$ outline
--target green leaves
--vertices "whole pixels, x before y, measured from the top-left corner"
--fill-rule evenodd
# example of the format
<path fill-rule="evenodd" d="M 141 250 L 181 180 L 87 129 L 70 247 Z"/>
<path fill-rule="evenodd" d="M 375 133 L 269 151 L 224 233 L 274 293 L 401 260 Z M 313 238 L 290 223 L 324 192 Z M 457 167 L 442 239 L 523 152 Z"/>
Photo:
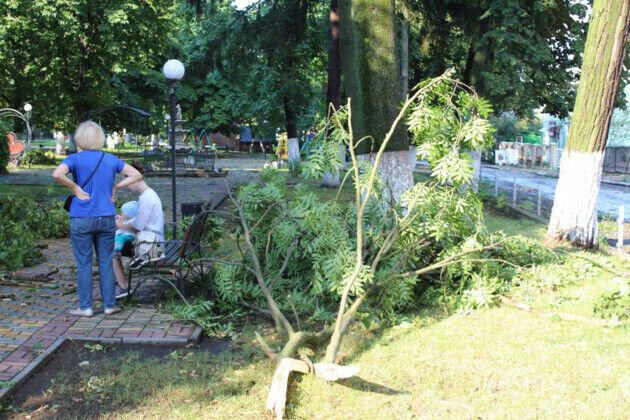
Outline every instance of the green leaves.
<path fill-rule="evenodd" d="M 473 175 L 473 169 L 471 165 L 471 159 L 469 155 L 457 153 L 453 151 L 438 159 L 432 169 L 432 176 L 436 178 L 440 183 L 445 184 L 464 185 L 470 183 Z"/>
<path fill-rule="evenodd" d="M 490 103 L 469 90 L 465 85 L 450 79 L 446 79 L 421 95 L 415 103 L 411 105 L 407 120 L 410 132 L 413 136 L 412 143 L 418 146 L 418 156 L 429 161 L 433 175 L 439 183 L 457 187 L 470 184 L 473 174 L 470 157 L 466 151 L 484 150 L 492 144 L 492 134 L 494 130 L 487 118 L 493 112 Z M 426 82 L 419 85 L 416 89 L 426 86 Z"/>

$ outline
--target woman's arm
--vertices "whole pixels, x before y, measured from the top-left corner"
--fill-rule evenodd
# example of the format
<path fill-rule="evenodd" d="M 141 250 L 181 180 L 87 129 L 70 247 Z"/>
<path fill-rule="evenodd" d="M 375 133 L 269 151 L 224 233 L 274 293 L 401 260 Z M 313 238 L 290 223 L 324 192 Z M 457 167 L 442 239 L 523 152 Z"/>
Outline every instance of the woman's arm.
<path fill-rule="evenodd" d="M 70 172 L 69 168 L 66 164 L 62 163 L 53 171 L 52 177 L 57 183 L 70 189 L 75 196 L 81 200 L 88 200 L 90 197 L 90 195 L 82 190 L 75 182 L 65 175 Z"/>
<path fill-rule="evenodd" d="M 125 164 L 121 173 L 126 177 L 114 186 L 114 192 L 119 189 L 124 188 L 138 181 L 142 180 L 143 176 L 139 171 L 129 164 Z"/>

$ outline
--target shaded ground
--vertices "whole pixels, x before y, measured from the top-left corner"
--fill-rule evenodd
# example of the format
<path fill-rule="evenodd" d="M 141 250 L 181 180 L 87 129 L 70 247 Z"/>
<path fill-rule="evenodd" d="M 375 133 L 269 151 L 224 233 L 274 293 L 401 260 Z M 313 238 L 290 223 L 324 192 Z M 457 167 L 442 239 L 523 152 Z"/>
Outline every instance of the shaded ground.
<path fill-rule="evenodd" d="M 122 407 L 112 404 L 112 400 L 98 397 L 98 376 L 94 377 L 104 365 L 115 368 L 132 360 L 154 363 L 157 368 L 164 360 L 176 358 L 178 354 L 184 355 L 190 353 L 216 355 L 228 349 L 231 342 L 206 340 L 199 345 L 190 346 L 184 349 L 174 346 L 105 344 L 101 345 L 82 342 L 66 342 L 49 362 L 23 384 L 19 388 L 5 404 L 0 418 L 15 419 L 60 418 L 90 418 L 105 415 L 109 412 L 114 415 Z M 87 379 L 88 385 L 82 394 L 74 395 L 70 398 L 62 392 L 57 392 L 58 385 L 83 383 Z M 149 391 L 143 387 L 152 385 L 139 382 L 137 386 L 140 393 Z"/>

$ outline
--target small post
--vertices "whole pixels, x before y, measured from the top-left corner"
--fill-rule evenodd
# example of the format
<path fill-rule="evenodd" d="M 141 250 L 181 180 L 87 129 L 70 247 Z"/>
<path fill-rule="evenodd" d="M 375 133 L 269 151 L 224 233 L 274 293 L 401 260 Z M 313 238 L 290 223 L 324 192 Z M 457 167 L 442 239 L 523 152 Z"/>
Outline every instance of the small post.
<path fill-rule="evenodd" d="M 499 170 L 495 169 L 495 180 L 494 197 L 497 198 L 498 196 L 498 171 Z"/>
<path fill-rule="evenodd" d="M 512 200 L 514 205 L 516 205 L 517 199 L 517 187 L 516 178 L 514 178 L 513 181 L 513 198 Z"/>
<path fill-rule="evenodd" d="M 539 185 L 538 187 L 537 196 L 537 215 L 540 219 L 541 216 L 542 200 L 542 198 L 541 189 Z"/>
<path fill-rule="evenodd" d="M 623 236 L 624 231 L 623 226 L 625 221 L 624 210 L 625 210 L 622 204 L 620 207 L 619 205 L 619 216 L 617 219 L 617 248 L 621 254 L 622 251 L 623 253 Z"/>

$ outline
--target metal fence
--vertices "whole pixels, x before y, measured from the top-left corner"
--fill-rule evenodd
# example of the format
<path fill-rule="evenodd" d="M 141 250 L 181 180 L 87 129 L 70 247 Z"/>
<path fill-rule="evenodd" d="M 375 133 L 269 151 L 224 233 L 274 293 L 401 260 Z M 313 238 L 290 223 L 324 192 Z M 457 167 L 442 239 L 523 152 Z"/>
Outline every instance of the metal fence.
<path fill-rule="evenodd" d="M 532 186 L 532 178 L 520 178 L 504 179 L 496 178 L 492 181 L 483 181 L 480 186 L 481 192 L 494 197 L 498 207 L 506 207 L 542 223 L 548 223 L 553 205 L 553 195 L 545 194 L 544 186 Z M 610 247 L 618 250 L 619 253 L 630 254 L 630 222 L 626 220 L 629 215 L 623 205 L 618 208 L 617 213 L 600 216 L 599 230 L 601 236 L 605 237 Z"/>
<path fill-rule="evenodd" d="M 499 207 L 509 207 L 518 212 L 543 222 L 548 221 L 553 204 L 553 199 L 546 197 L 542 186 L 531 186 L 532 181 L 531 178 L 522 178 L 502 179 L 495 177 L 494 181 L 487 182 L 483 182 L 481 186 L 483 192 L 489 195 L 493 195 Z"/>
<path fill-rule="evenodd" d="M 603 172 L 630 174 L 630 147 L 607 147 L 605 150 L 605 154 L 603 166 Z"/>

